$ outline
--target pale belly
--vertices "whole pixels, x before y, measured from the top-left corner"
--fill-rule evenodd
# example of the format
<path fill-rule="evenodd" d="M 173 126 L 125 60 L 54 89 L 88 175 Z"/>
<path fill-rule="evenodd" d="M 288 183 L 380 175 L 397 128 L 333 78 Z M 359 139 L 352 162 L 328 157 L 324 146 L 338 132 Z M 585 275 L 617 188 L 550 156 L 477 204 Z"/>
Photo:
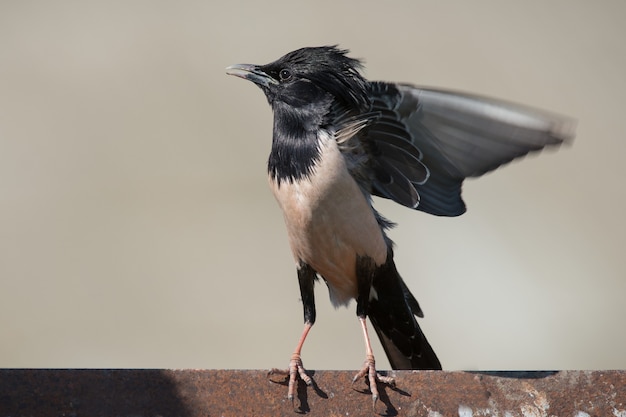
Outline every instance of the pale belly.
<path fill-rule="evenodd" d="M 278 187 L 270 180 L 273 192 L 283 212 L 292 251 L 296 263 L 307 263 L 325 279 L 329 287 L 331 299 L 334 305 L 344 305 L 357 296 L 356 261 L 357 255 L 370 257 L 379 265 L 385 262 L 387 255 L 387 247 L 383 234 L 370 205 L 357 184 L 347 170 L 343 158 L 333 141 L 322 147 L 322 159 L 311 176 L 303 180 L 292 183 L 284 182 Z"/>

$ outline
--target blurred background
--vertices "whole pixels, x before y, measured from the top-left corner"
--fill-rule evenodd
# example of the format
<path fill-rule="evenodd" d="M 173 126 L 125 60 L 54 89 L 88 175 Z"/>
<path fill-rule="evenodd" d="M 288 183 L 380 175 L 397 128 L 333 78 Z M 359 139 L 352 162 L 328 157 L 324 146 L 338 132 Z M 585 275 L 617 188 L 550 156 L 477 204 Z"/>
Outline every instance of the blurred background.
<path fill-rule="evenodd" d="M 400 225 L 392 231 L 398 268 L 426 312 L 421 324 L 446 369 L 593 369 L 626 368 L 626 220 L 626 190 L 621 169 L 625 161 L 626 34 L 624 2 L 550 1 L 509 2 L 489 1 L 410 2 L 338 1 L 293 2 L 121 1 L 94 2 L 66 1 L 2 1 L 0 11 L 0 367 L 285 368 L 302 329 L 302 312 L 296 276 L 281 215 L 266 183 L 266 160 L 271 140 L 272 114 L 261 91 L 250 83 L 225 75 L 224 67 L 236 63 L 267 63 L 295 48 L 338 43 L 366 62 L 366 77 L 469 91 L 527 104 L 577 118 L 578 126 L 575 144 L 526 158 L 477 180 L 465 181 L 464 196 L 469 212 L 458 218 L 437 218 L 377 199 L 376 208 Z M 334 311 L 322 284 L 317 286 L 318 321 L 303 350 L 304 365 L 311 369 L 357 369 L 365 354 L 354 305 Z M 390 366 L 377 342 L 378 368 Z"/>

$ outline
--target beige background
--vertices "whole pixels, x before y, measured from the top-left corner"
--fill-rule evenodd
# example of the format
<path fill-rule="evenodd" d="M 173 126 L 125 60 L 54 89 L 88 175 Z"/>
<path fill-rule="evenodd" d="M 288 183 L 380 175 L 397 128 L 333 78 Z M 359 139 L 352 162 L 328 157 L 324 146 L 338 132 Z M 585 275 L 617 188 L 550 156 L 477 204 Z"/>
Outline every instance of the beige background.
<path fill-rule="evenodd" d="M 311 3 L 287 1 L 252 2 L 80 1 L 2 1 L 0 13 L 0 367 L 140 367 L 267 368 L 286 365 L 303 324 L 298 289 L 281 217 L 266 184 L 265 166 L 271 138 L 271 113 L 261 92 L 251 84 L 224 74 L 225 66 L 235 63 L 266 63 L 297 47 L 339 43 L 367 61 L 367 77 L 472 91 L 525 103 L 576 117 L 580 121 L 574 146 L 532 157 L 483 178 L 466 182 L 464 196 L 470 211 L 458 219 L 441 219 L 380 201 L 376 207 L 400 225 L 391 235 L 398 245 L 397 265 L 427 314 L 422 326 L 447 369 L 571 369 L 626 368 L 626 239 L 624 165 L 626 154 L 626 39 L 624 2 L 551 1 L 511 2 L 344 2 L 319 0 Z M 334 311 L 322 286 L 318 286 L 318 321 L 303 352 L 307 367 L 353 369 L 360 366 L 365 353 L 353 307 Z M 380 347 L 376 346 L 380 368 L 389 367 Z"/>

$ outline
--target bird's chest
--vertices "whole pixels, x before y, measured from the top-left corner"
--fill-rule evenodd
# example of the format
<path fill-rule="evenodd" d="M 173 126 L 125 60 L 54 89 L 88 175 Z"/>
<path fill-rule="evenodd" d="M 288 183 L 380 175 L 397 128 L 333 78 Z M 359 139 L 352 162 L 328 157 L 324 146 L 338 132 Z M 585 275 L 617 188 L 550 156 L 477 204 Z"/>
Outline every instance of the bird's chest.
<path fill-rule="evenodd" d="M 371 257 L 378 264 L 384 263 L 387 255 L 387 247 L 380 227 L 377 222 L 371 206 L 358 185 L 347 170 L 343 157 L 334 142 L 322 143 L 319 161 L 309 175 L 294 181 L 281 181 L 280 186 L 270 177 L 270 185 L 283 212 L 293 256 L 298 264 L 307 263 L 321 275 L 328 283 L 333 301 L 337 304 L 344 304 L 357 296 L 356 275 L 356 263 L 357 255 Z"/>

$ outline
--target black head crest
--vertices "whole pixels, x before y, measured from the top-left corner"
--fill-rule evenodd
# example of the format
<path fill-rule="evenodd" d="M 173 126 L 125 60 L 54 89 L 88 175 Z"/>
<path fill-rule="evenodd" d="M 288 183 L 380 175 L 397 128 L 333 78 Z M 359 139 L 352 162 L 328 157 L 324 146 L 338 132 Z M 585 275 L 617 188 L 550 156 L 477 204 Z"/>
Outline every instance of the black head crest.
<path fill-rule="evenodd" d="M 323 46 L 319 47 L 306 47 L 291 52 L 275 61 L 260 68 L 280 80 L 281 71 L 287 70 L 291 72 L 295 78 L 307 79 L 320 88 L 328 92 L 348 106 L 363 109 L 369 106 L 369 100 L 366 89 L 366 82 L 360 72 L 362 65 L 361 61 L 347 56 L 348 50 L 341 49 L 336 46 Z"/>

